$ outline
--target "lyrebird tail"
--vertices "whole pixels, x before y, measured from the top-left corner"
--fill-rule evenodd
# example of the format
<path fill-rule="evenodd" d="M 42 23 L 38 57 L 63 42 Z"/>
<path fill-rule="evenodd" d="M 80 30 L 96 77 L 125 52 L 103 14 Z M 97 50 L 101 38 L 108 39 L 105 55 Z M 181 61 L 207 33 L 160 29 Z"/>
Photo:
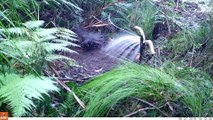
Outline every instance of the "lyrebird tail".
<path fill-rule="evenodd" d="M 142 53 L 142 49 L 145 43 L 146 44 L 147 44 L 149 48 L 151 54 L 155 54 L 154 46 L 152 41 L 151 40 L 147 40 L 145 39 L 145 35 L 141 27 L 135 26 L 134 28 L 139 31 L 140 35 L 130 34 L 126 33 L 128 34 L 122 33 L 124 34 L 118 34 L 114 35 L 110 42 L 108 44 L 104 49 L 105 52 L 110 55 L 117 57 L 126 58 L 134 61 L 139 58 L 140 58 L 141 61 Z"/>

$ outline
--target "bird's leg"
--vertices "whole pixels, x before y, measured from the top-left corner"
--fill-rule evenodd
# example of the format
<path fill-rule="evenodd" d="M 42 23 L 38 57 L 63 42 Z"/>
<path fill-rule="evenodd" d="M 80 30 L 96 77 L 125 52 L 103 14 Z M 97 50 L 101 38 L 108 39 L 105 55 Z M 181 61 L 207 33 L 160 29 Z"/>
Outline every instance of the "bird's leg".
<path fill-rule="evenodd" d="M 139 63 L 141 63 L 143 54 L 144 42 L 143 44 L 144 41 L 143 36 L 140 35 L 140 45 L 139 58 Z"/>

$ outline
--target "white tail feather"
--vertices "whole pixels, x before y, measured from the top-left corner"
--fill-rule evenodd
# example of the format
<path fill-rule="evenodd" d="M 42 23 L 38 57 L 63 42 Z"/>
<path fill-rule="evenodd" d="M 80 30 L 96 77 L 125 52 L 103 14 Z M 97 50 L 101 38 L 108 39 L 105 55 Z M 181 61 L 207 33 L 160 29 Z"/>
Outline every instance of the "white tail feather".
<path fill-rule="evenodd" d="M 150 52 L 151 54 L 155 54 L 154 46 L 152 41 L 150 40 L 145 40 L 143 43 L 147 44 L 149 46 Z"/>
<path fill-rule="evenodd" d="M 148 45 L 150 50 L 151 55 L 152 54 L 155 54 L 154 46 L 152 41 L 150 40 L 146 40 L 146 38 L 144 32 L 142 28 L 138 26 L 135 26 L 134 28 L 139 31 L 140 35 L 142 36 L 144 41 L 142 42 Z"/>

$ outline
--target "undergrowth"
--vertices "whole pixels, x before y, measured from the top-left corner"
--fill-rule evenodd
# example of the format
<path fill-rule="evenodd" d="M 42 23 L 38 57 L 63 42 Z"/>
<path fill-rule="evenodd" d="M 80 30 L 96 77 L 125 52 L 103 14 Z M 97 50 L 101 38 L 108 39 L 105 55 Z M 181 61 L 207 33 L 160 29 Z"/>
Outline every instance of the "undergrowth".
<path fill-rule="evenodd" d="M 71 46 L 77 47 L 78 45 L 74 43 L 74 42 L 78 41 L 73 37 L 75 37 L 75 33 L 67 29 L 61 28 L 41 28 L 42 25 L 43 27 L 44 21 L 29 21 L 25 23 L 23 23 L 23 27 L 19 27 L 4 29 L 0 29 L 1 38 L 0 39 L 1 40 L 0 44 L 1 48 L 0 52 L 5 55 L 14 59 L 20 62 L 15 64 L 19 64 L 22 69 L 23 64 L 30 67 L 30 69 L 33 68 L 36 72 L 41 73 L 44 68 L 47 64 L 47 62 L 52 62 L 56 60 L 59 60 L 64 59 L 69 61 L 72 65 L 76 64 L 74 60 L 68 57 L 60 55 L 55 53 L 56 51 L 60 51 L 72 53 L 78 53 L 66 47 Z"/>
<path fill-rule="evenodd" d="M 116 25 L 128 30 L 135 25 L 141 26 L 144 30 L 148 38 L 152 38 L 152 33 L 156 22 L 161 22 L 165 19 L 162 12 L 156 6 L 152 1 L 144 0 L 135 1 L 131 0 L 124 1 L 116 0 L 41 0 L 0 0 L 0 64 L 0 107 L 1 111 L 9 111 L 11 116 L 28 116 L 75 117 L 118 116 L 137 116 L 141 117 L 148 116 L 183 116 L 208 117 L 213 115 L 212 104 L 212 80 L 208 74 L 211 70 L 212 56 L 212 32 L 210 24 L 203 24 L 197 29 L 183 29 L 166 41 L 165 48 L 162 44 L 163 49 L 162 51 L 169 54 L 160 54 L 158 59 L 165 59 L 160 62 L 162 66 L 158 68 L 153 68 L 143 65 L 138 65 L 134 63 L 127 63 L 97 77 L 80 86 L 70 82 L 66 84 L 85 102 L 87 106 L 85 110 L 81 109 L 71 93 L 64 91 L 60 91 L 55 81 L 56 78 L 48 68 L 48 64 L 56 61 L 67 60 L 71 66 L 78 64 L 71 58 L 58 54 L 60 51 L 72 53 L 77 53 L 70 47 L 78 47 L 75 33 L 67 29 L 58 27 L 62 26 L 67 28 L 71 28 L 77 24 L 83 24 L 89 28 L 95 28 L 95 30 L 100 32 L 100 26 L 108 24 L 108 16 L 111 15 L 112 20 Z M 168 9 L 167 15 L 171 26 L 176 23 L 173 19 L 173 9 Z M 172 1 L 165 3 L 171 6 L 175 6 Z"/>
<path fill-rule="evenodd" d="M 141 111 L 136 113 L 131 115 L 137 116 L 202 116 L 211 116 L 211 106 L 212 99 L 211 90 L 212 86 L 210 77 L 206 74 L 193 68 L 186 68 L 188 67 L 179 68 L 173 64 L 169 64 L 160 69 L 151 68 L 147 66 L 143 66 L 132 63 L 128 63 L 123 66 L 121 66 L 94 79 L 89 82 L 81 87 L 77 93 L 82 95 L 87 104 L 87 108 L 84 112 L 79 109 L 76 111 L 77 116 L 93 117 L 98 116 L 129 116 L 136 111 L 141 109 Z"/>

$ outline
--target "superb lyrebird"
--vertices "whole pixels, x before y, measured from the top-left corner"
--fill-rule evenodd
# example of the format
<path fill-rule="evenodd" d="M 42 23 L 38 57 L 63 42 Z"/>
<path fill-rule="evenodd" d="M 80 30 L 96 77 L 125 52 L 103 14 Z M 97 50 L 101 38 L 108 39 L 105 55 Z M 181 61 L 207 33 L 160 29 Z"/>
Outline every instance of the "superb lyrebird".
<path fill-rule="evenodd" d="M 137 60 L 141 61 L 142 57 L 143 49 L 145 44 L 147 44 L 149 49 L 150 54 L 155 54 L 154 46 L 152 41 L 150 40 L 146 40 L 146 38 L 144 32 L 142 28 L 138 26 L 134 26 L 134 29 L 138 31 L 139 33 L 139 35 L 132 33 L 121 28 L 115 25 L 110 19 L 110 16 L 109 19 L 110 23 L 121 31 L 115 34 L 114 34 L 112 38 L 108 44 L 104 49 L 105 52 L 110 55 L 117 57 L 127 58 L 134 61 Z"/>

